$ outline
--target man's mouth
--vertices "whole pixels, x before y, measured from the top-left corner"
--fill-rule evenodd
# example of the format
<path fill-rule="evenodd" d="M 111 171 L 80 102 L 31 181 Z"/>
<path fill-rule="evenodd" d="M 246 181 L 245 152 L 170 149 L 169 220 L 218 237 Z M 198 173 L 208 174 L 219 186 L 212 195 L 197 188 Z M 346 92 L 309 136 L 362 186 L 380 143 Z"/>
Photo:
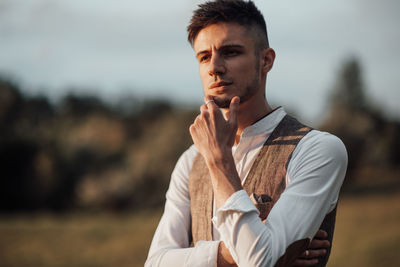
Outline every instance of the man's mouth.
<path fill-rule="evenodd" d="M 220 82 L 215 82 L 210 85 L 209 88 L 210 90 L 218 88 L 225 86 L 228 86 L 232 84 L 232 82 L 222 81 L 218 81 Z"/>

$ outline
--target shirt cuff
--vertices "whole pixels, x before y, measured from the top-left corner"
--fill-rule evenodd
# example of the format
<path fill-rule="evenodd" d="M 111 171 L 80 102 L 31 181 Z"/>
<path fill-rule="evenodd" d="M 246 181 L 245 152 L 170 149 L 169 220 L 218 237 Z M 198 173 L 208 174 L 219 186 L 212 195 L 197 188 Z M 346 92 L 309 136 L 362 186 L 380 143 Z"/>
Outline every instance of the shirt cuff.
<path fill-rule="evenodd" d="M 198 241 L 195 247 L 196 251 L 196 253 L 194 253 L 194 257 L 189 266 L 211 266 L 216 267 L 217 265 L 217 261 L 218 249 L 220 241 Z"/>
<path fill-rule="evenodd" d="M 239 190 L 230 196 L 226 201 L 223 206 L 218 209 L 215 216 L 212 219 L 214 225 L 218 228 L 224 221 L 227 214 L 228 213 L 234 211 L 232 212 L 237 212 L 244 213 L 253 212 L 253 211 L 259 214 L 258 210 L 253 203 L 245 190 Z"/>

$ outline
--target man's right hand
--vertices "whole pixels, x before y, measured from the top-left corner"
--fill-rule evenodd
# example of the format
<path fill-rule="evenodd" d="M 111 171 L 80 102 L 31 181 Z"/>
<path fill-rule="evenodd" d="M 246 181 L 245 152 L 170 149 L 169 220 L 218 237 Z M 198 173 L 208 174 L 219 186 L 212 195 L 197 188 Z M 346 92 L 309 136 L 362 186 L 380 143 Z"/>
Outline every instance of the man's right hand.
<path fill-rule="evenodd" d="M 296 260 L 291 267 L 302 267 L 315 266 L 318 262 L 317 258 L 326 254 L 328 249 L 331 245 L 327 239 L 328 235 L 326 231 L 320 229 L 314 237 L 305 253 L 298 258 Z M 218 248 L 217 263 L 217 267 L 230 267 L 237 266 L 231 255 L 229 251 L 226 247 L 223 241 L 221 241 Z"/>
<path fill-rule="evenodd" d="M 327 249 L 331 246 L 330 242 L 327 239 L 328 235 L 326 231 L 320 229 L 316 234 L 310 244 L 306 251 L 298 258 L 296 260 L 293 264 L 292 267 L 300 267 L 315 266 L 318 262 L 318 257 L 325 255 L 327 253 Z"/>
<path fill-rule="evenodd" d="M 229 251 L 226 247 L 223 241 L 222 240 L 219 244 L 218 250 L 217 261 L 217 267 L 230 267 L 237 266 L 231 255 Z"/>

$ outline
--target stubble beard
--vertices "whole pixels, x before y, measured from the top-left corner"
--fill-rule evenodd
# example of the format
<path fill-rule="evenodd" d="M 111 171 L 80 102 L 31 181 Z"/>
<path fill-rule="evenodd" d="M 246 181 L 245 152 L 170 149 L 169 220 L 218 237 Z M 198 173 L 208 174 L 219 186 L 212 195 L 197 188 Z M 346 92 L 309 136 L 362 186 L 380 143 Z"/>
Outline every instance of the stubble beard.
<path fill-rule="evenodd" d="M 257 72 L 253 80 L 246 88 L 242 95 L 236 95 L 240 97 L 240 104 L 242 104 L 246 102 L 252 97 L 255 95 L 258 89 L 259 85 L 259 76 Z M 234 96 L 230 97 L 214 96 L 213 99 L 216 105 L 220 108 L 225 109 L 229 108 L 231 101 Z"/>

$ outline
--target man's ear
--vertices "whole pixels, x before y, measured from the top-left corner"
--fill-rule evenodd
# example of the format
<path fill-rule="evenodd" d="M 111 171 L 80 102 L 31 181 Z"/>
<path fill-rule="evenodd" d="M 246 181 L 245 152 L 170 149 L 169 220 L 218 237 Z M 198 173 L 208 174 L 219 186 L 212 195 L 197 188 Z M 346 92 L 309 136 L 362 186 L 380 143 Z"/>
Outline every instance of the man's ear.
<path fill-rule="evenodd" d="M 268 49 L 264 49 L 261 53 L 262 59 L 262 69 L 263 73 L 267 73 L 272 69 L 275 58 L 276 55 L 274 50 L 271 48 L 266 48 Z"/>

